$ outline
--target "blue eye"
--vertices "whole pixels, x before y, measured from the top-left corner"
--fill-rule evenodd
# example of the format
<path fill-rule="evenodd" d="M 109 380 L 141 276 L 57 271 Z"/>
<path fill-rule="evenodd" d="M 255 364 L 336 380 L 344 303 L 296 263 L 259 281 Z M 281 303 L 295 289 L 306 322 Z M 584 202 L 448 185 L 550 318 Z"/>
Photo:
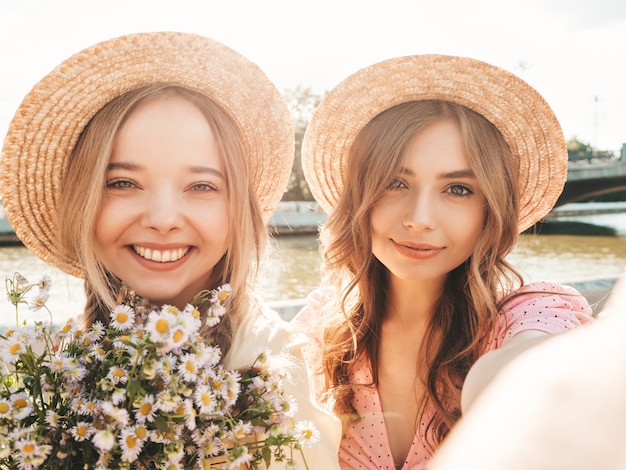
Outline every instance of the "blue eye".
<path fill-rule="evenodd" d="M 205 182 L 201 182 L 203 183 L 196 183 L 191 186 L 191 190 L 200 192 L 217 191 L 218 191 L 218 187 L 213 184 Z"/>
<path fill-rule="evenodd" d="M 452 195 L 456 197 L 465 197 L 474 194 L 474 192 L 468 187 L 464 185 L 456 184 L 451 186 L 448 190 L 448 192 Z"/>

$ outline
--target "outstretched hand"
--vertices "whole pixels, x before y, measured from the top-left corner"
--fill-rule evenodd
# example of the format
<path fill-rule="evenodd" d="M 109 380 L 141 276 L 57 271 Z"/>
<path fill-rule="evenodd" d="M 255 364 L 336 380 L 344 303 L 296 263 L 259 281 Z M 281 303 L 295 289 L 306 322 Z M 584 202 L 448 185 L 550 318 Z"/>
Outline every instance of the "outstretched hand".
<path fill-rule="evenodd" d="M 522 354 L 501 372 L 482 394 L 455 427 L 434 458 L 428 470 L 478 469 L 483 470 L 587 470 L 591 468 L 614 470 L 626 468 L 626 354 L 626 272 L 616 285 L 598 320 L 550 339 Z"/>

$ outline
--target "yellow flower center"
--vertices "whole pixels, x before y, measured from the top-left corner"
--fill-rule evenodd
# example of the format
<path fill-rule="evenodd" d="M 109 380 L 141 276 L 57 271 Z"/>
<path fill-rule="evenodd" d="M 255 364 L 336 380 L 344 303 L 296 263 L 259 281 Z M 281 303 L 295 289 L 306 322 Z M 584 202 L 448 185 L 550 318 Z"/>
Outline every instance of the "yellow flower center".
<path fill-rule="evenodd" d="M 146 428 L 142 426 L 138 426 L 135 430 L 135 432 L 136 436 L 140 439 L 145 439 L 145 438 L 147 435 L 147 430 Z"/>
<path fill-rule="evenodd" d="M 226 291 L 222 291 L 218 294 L 217 298 L 220 302 L 225 301 L 228 296 L 228 292 Z"/>
<path fill-rule="evenodd" d="M 125 376 L 125 373 L 123 369 L 118 368 L 114 371 L 113 375 L 114 377 L 121 378 Z"/>
<path fill-rule="evenodd" d="M 136 447 L 137 443 L 137 441 L 134 436 L 128 435 L 125 440 L 127 448 L 132 449 L 133 449 Z"/>
<path fill-rule="evenodd" d="M 24 453 L 30 454 L 34 452 L 35 451 L 35 447 L 33 444 L 29 443 L 28 443 L 24 445 L 22 449 Z"/>
<path fill-rule="evenodd" d="M 184 333 L 182 330 L 178 329 L 179 330 L 176 330 L 173 336 L 174 342 L 178 343 L 179 342 L 181 341 L 184 335 Z"/>
<path fill-rule="evenodd" d="M 194 365 L 193 361 L 187 361 L 185 367 L 186 370 L 191 373 L 194 373 L 196 370 L 195 363 Z"/>
<path fill-rule="evenodd" d="M 139 411 L 144 416 L 148 416 L 152 410 L 152 405 L 148 402 L 142 404 Z"/>
<path fill-rule="evenodd" d="M 24 408 L 27 406 L 27 402 L 26 400 L 22 398 L 18 398 L 13 403 L 16 408 Z"/>
<path fill-rule="evenodd" d="M 129 317 L 127 313 L 122 311 L 123 312 L 119 312 L 116 317 L 116 321 L 120 324 L 123 324 L 127 322 Z"/>
<path fill-rule="evenodd" d="M 7 403 L 1 402 L 0 403 L 0 414 L 4 414 L 8 412 L 10 408 L 9 407 Z"/>
<path fill-rule="evenodd" d="M 211 395 L 207 393 L 203 393 L 205 394 L 202 394 L 201 399 L 202 403 L 206 406 L 210 404 L 212 402 Z"/>
<path fill-rule="evenodd" d="M 76 433 L 79 437 L 85 437 L 87 433 L 87 428 L 83 426 L 81 426 L 77 428 Z"/>
<path fill-rule="evenodd" d="M 160 334 L 162 334 L 166 333 L 169 329 L 169 322 L 164 319 L 160 319 L 156 321 L 155 327 L 156 331 Z"/>
<path fill-rule="evenodd" d="M 17 343 L 15 343 L 10 347 L 9 351 L 11 355 L 17 355 L 21 350 L 21 344 Z"/>
<path fill-rule="evenodd" d="M 309 438 L 310 440 L 313 435 L 313 433 L 311 429 L 303 429 L 302 432 L 303 437 L 308 440 Z"/>

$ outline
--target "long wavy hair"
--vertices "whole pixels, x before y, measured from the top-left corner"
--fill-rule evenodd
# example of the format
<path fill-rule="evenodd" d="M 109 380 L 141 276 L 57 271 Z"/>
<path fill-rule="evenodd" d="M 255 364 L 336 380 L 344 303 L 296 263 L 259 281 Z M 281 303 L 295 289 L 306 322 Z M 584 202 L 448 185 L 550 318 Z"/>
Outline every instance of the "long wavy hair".
<path fill-rule="evenodd" d="M 523 282 L 521 276 L 505 259 L 515 245 L 518 235 L 518 175 L 517 164 L 500 132 L 483 116 L 460 105 L 441 101 L 420 101 L 401 104 L 380 113 L 364 127 L 353 143 L 347 164 L 343 192 L 337 206 L 326 222 L 321 234 L 323 260 L 328 282 L 340 288 L 335 312 L 339 312 L 325 330 L 323 365 L 327 398 L 346 426 L 359 419 L 351 403 L 353 394 L 349 371 L 354 361 L 365 358 L 370 364 L 374 386 L 378 385 L 378 366 L 382 322 L 389 301 L 387 269 L 372 254 L 370 213 L 401 166 L 404 151 L 415 135 L 433 122 L 444 119 L 454 119 L 460 127 L 468 160 L 485 197 L 487 207 L 483 230 L 470 257 L 448 275 L 442 295 L 429 322 L 421 348 L 419 364 L 425 364 L 426 374 L 416 378 L 424 384 L 426 391 L 419 404 L 417 422 L 421 422 L 427 406 L 431 404 L 436 412 L 426 427 L 427 442 L 432 451 L 441 442 L 460 415 L 460 389 L 471 366 L 481 354 L 494 328 L 500 300 Z"/>
<path fill-rule="evenodd" d="M 119 301 L 125 289 L 121 280 L 113 273 L 108 271 L 96 255 L 95 228 L 106 189 L 106 171 L 117 133 L 134 110 L 143 103 L 165 96 L 179 96 L 196 106 L 203 114 L 217 138 L 220 154 L 224 163 L 229 192 L 230 222 L 230 246 L 213 270 L 212 282 L 206 288 L 211 289 L 230 282 L 232 291 L 228 301 L 228 315 L 214 328 L 203 332 L 226 353 L 230 347 L 234 330 L 251 301 L 248 286 L 253 283 L 267 239 L 267 232 L 254 190 L 251 186 L 248 162 L 237 127 L 225 111 L 210 98 L 191 90 L 166 84 L 153 84 L 129 92 L 107 103 L 90 121 L 80 136 L 66 167 L 58 202 L 58 221 L 60 241 L 63 249 L 77 258 L 85 273 L 86 304 L 83 314 L 88 325 L 98 320 L 108 325 L 110 311 Z"/>

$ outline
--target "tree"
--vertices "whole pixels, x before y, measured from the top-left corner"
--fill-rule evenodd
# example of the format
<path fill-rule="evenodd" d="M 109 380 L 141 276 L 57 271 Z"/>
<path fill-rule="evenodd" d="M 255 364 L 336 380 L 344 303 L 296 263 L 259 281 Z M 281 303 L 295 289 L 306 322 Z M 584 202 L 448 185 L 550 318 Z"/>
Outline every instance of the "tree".
<path fill-rule="evenodd" d="M 569 161 L 586 161 L 591 162 L 592 159 L 601 160 L 614 159 L 615 157 L 614 153 L 610 151 L 594 149 L 590 144 L 581 142 L 575 137 L 566 142 Z"/>
<path fill-rule="evenodd" d="M 304 134 L 307 127 L 315 110 L 321 101 L 322 96 L 315 94 L 311 89 L 298 86 L 297 88 L 286 90 L 283 94 L 292 116 L 295 130 L 295 143 L 296 141 L 294 163 L 289 182 L 288 189 L 283 197 L 283 201 L 295 201 L 302 200 L 311 201 L 313 199 L 303 174 L 301 159 L 301 150 Z"/>

